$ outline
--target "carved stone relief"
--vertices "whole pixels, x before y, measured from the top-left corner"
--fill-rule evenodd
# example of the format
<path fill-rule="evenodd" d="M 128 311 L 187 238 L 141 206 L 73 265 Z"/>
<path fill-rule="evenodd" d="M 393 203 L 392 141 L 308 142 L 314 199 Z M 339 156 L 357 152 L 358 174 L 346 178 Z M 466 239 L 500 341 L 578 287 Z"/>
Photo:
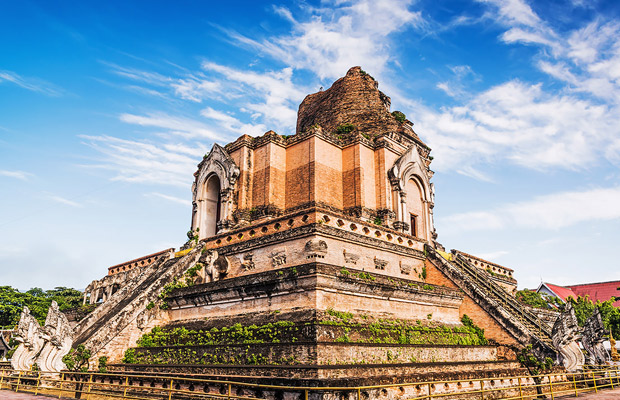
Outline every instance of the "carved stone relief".
<path fill-rule="evenodd" d="M 414 267 L 410 264 L 403 263 L 401 260 L 400 265 L 400 270 L 403 275 L 409 275 L 414 268 L 412 268 Z"/>
<path fill-rule="evenodd" d="M 280 251 L 272 252 L 270 256 L 272 259 L 272 265 L 273 267 L 277 267 L 286 264 L 286 260 L 287 260 L 286 256 L 286 252 L 283 250 Z"/>
<path fill-rule="evenodd" d="M 253 261 L 253 253 L 247 253 L 243 255 L 241 262 L 241 264 L 242 268 L 246 271 L 253 270 L 255 269 L 255 264 Z"/>
<path fill-rule="evenodd" d="M 567 303 L 564 312 L 557 318 L 552 330 L 552 338 L 554 346 L 559 351 L 559 362 L 570 372 L 582 370 L 585 360 L 583 353 L 579 346 L 578 341 L 581 337 L 581 329 L 578 325 L 574 310 L 571 303 Z"/>
<path fill-rule="evenodd" d="M 594 314 L 586 320 L 583 331 L 582 345 L 588 354 L 587 361 L 589 365 L 600 365 L 606 363 L 608 358 L 607 353 L 602 343 L 607 339 L 605 337 L 606 333 L 600 313 L 598 309 L 595 309 Z"/>
<path fill-rule="evenodd" d="M 348 252 L 345 250 L 343 250 L 344 260 L 345 258 L 345 263 L 350 264 L 356 264 L 360 257 L 358 254 Z"/>
<path fill-rule="evenodd" d="M 227 275 L 229 271 L 230 267 L 230 263 L 226 256 L 221 255 L 220 256 L 216 250 L 209 250 L 200 257 L 200 261 L 204 263 L 205 267 L 205 280 L 208 282 L 213 282 L 221 279 Z"/>
<path fill-rule="evenodd" d="M 73 341 L 72 336 L 72 330 L 66 317 L 59 309 L 58 304 L 54 301 L 52 301 L 46 320 L 45 325 L 42 330 L 45 343 L 36 361 L 41 371 L 50 372 L 59 372 L 67 367 L 61 359 L 70 352 Z"/>
<path fill-rule="evenodd" d="M 374 259 L 375 268 L 381 270 L 385 270 L 385 268 L 388 263 L 388 261 L 379 259 L 376 256 Z"/>
<path fill-rule="evenodd" d="M 324 258 L 327 253 L 327 247 L 328 249 L 327 243 L 323 240 L 318 240 L 314 239 L 307 242 L 305 246 L 305 252 L 307 253 L 306 258 L 309 259 Z"/>
<path fill-rule="evenodd" d="M 44 328 L 40 326 L 37 320 L 30 314 L 30 310 L 26 306 L 22 311 L 15 339 L 19 344 L 11 360 L 11 366 L 17 370 L 30 370 L 35 363 L 42 372 L 58 372 L 66 367 L 62 359 L 71 349 L 73 341 L 72 330 L 66 317 L 59 309 L 57 304 L 54 300 L 49 309 Z"/>

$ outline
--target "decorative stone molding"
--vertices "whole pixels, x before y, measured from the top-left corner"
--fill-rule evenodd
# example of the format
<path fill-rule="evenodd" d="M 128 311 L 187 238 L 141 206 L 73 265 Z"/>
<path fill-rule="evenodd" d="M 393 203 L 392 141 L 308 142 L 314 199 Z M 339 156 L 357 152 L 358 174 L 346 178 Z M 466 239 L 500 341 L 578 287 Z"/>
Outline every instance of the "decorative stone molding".
<path fill-rule="evenodd" d="M 192 223 L 191 230 L 195 231 L 202 226 L 207 210 L 206 203 L 206 198 L 207 181 L 211 176 L 215 175 L 219 178 L 220 192 L 219 213 L 220 219 L 217 223 L 217 232 L 221 232 L 229 230 L 234 226 L 232 219 L 234 211 L 234 198 L 235 188 L 240 172 L 239 168 L 224 148 L 215 143 L 212 149 L 198 165 L 198 170 L 195 174 L 195 180 L 192 186 L 192 204 L 197 206 L 193 207 Z M 201 239 L 207 237 L 208 233 L 204 229 L 200 229 L 199 234 Z"/>
<path fill-rule="evenodd" d="M 421 190 L 423 210 L 422 222 L 425 228 L 424 233 L 424 239 L 430 243 L 436 235 L 433 221 L 434 191 L 434 187 L 430 180 L 432 174 L 426 162 L 422 159 L 419 147 L 414 145 L 409 148 L 407 152 L 397 159 L 393 166 L 388 171 L 388 178 L 392 186 L 393 208 L 396 214 L 396 219 L 403 223 L 407 223 L 409 219 L 409 215 L 406 204 L 407 193 L 406 192 L 406 185 L 409 180 L 414 180 Z M 405 225 L 400 225 L 401 229 Z"/>

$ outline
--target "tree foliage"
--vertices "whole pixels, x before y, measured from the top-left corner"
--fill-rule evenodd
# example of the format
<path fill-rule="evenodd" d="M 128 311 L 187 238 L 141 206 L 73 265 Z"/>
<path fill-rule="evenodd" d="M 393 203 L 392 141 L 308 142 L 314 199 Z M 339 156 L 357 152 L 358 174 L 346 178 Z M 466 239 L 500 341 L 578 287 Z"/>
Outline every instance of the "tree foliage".
<path fill-rule="evenodd" d="M 45 291 L 40 288 L 33 288 L 25 292 L 21 292 L 18 290 L 9 286 L 0 286 L 0 327 L 11 329 L 18 323 L 22 309 L 26 305 L 30 310 L 32 315 L 42 324 L 44 324 L 47 313 L 52 301 L 56 301 L 61 311 L 81 306 L 83 295 L 79 290 L 63 287 L 57 287 L 51 290 Z"/>
<path fill-rule="evenodd" d="M 88 362 L 91 356 L 91 351 L 84 346 L 85 345 L 80 344 L 75 348 L 70 351 L 69 354 L 65 355 L 62 359 L 66 366 L 68 370 L 78 372 L 88 372 Z"/>
<path fill-rule="evenodd" d="M 563 303 L 559 298 L 527 289 L 524 289 L 517 292 L 516 295 L 517 299 L 524 304 L 537 308 L 549 309 L 554 308 L 563 308 Z"/>
<path fill-rule="evenodd" d="M 539 308 L 549 308 L 548 302 L 542 297 L 540 293 L 528 289 L 525 289 L 517 291 L 516 296 L 517 300 L 518 300 L 524 304 L 534 307 Z"/>
<path fill-rule="evenodd" d="M 614 338 L 620 337 L 620 308 L 614 306 L 613 304 L 616 300 L 615 298 L 602 302 L 598 301 L 595 303 L 587 297 L 578 296 L 577 300 L 571 297 L 569 299 L 575 309 L 575 313 L 579 325 L 583 326 L 588 318 L 592 315 L 595 309 L 599 309 L 603 322 L 606 329 L 611 329 Z"/>

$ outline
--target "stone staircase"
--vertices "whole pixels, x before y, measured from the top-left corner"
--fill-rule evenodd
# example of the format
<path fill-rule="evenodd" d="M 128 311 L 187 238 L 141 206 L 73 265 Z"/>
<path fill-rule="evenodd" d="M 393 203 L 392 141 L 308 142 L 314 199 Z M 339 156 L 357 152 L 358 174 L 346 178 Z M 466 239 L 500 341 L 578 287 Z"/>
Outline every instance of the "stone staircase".
<path fill-rule="evenodd" d="M 426 250 L 429 261 L 449 278 L 523 345 L 531 344 L 539 346 L 544 352 L 555 353 L 550 328 L 525 306 L 518 302 L 514 296 L 506 291 L 503 287 L 493 281 L 486 272 L 474 267 L 464 256 L 453 250 L 451 262 L 447 260 L 431 247 L 427 245 Z"/>
<path fill-rule="evenodd" d="M 186 270 L 195 264 L 200 257 L 203 244 L 201 243 L 182 258 L 167 259 L 165 255 L 146 268 L 136 277 L 124 285 L 105 302 L 99 306 L 90 314 L 78 323 L 74 329 L 74 345 L 83 344 L 95 354 L 127 327 L 147 311 L 147 307 L 151 302 L 155 303 L 159 301 L 158 296 L 162 291 L 165 285 L 182 276 Z"/>

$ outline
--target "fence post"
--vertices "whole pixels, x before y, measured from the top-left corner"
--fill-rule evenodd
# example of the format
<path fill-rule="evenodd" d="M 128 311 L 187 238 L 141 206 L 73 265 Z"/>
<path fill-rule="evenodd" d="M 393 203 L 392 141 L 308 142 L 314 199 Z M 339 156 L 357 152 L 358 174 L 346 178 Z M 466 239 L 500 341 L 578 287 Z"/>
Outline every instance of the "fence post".
<path fill-rule="evenodd" d="M 594 376 L 594 372 L 591 372 L 594 386 L 595 392 L 596 393 L 598 393 L 597 385 L 596 384 L 596 380 Z"/>
<path fill-rule="evenodd" d="M 59 399 L 62 398 L 62 391 L 63 393 L 62 387 L 64 379 L 64 373 L 62 373 L 61 376 L 59 383 L 59 392 L 58 397 Z"/>
<path fill-rule="evenodd" d="M 575 397 L 578 397 L 578 390 L 576 385 L 575 374 L 574 372 L 572 375 L 573 381 L 575 392 Z"/>
<path fill-rule="evenodd" d="M 612 390 L 614 389 L 613 378 L 613 376 L 611 370 L 607 373 L 609 373 L 610 382 Z"/>
<path fill-rule="evenodd" d="M 18 378 L 16 387 L 15 392 L 18 392 L 19 387 L 21 378 L 23 371 L 20 371 L 18 375 Z"/>
<path fill-rule="evenodd" d="M 523 400 L 523 394 L 522 390 L 521 377 L 518 377 L 519 396 L 521 400 Z"/>
<path fill-rule="evenodd" d="M 231 394 L 231 384 L 228 384 L 228 388 L 227 399 L 230 400 Z"/>
<path fill-rule="evenodd" d="M 37 382 L 34 395 L 36 396 L 38 393 L 39 388 L 41 380 L 41 373 L 39 370 L 37 378 Z"/>
<path fill-rule="evenodd" d="M 121 398 L 125 399 L 126 397 L 128 386 L 128 376 L 126 376 L 125 383 L 124 391 L 123 393 L 123 397 Z"/>
<path fill-rule="evenodd" d="M 428 383 L 427 385 L 428 393 L 428 397 L 426 397 L 430 400 L 431 398 L 431 383 Z"/>
<path fill-rule="evenodd" d="M 484 400 L 484 381 L 482 380 L 480 381 L 481 395 L 481 399 Z"/>
<path fill-rule="evenodd" d="M 361 390 L 358 386 L 357 393 L 357 400 L 361 400 Z M 306 399 L 307 400 L 307 396 Z"/>
<path fill-rule="evenodd" d="M 308 391 L 307 388 L 304 392 L 304 400 L 308 400 Z"/>
<path fill-rule="evenodd" d="M 90 392 L 91 392 L 91 388 L 93 380 L 93 374 L 91 373 L 89 378 L 89 382 L 87 390 L 86 400 L 89 400 Z"/>
<path fill-rule="evenodd" d="M 5 370 L 2 370 L 2 375 L 0 377 L 0 389 L 4 388 L 3 387 L 4 378 L 5 374 Z"/>
<path fill-rule="evenodd" d="M 174 379 L 172 379 L 170 380 L 170 384 L 169 391 L 168 400 L 171 400 L 172 396 L 173 383 Z"/>
<path fill-rule="evenodd" d="M 551 399 L 554 400 L 554 396 L 552 386 L 551 374 L 547 376 L 548 379 L 550 395 L 551 395 Z"/>

